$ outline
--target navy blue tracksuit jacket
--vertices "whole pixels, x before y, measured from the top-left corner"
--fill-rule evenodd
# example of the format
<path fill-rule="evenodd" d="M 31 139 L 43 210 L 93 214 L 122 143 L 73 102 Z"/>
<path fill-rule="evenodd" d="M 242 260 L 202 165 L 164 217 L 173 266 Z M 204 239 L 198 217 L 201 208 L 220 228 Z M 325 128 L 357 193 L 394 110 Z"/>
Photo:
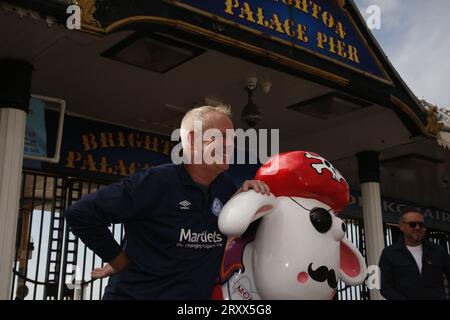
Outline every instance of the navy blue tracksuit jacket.
<path fill-rule="evenodd" d="M 226 241 L 226 237 L 220 233 L 217 222 L 219 213 L 222 207 L 236 191 L 236 186 L 226 173 L 219 175 L 206 191 L 194 182 L 183 165 L 168 164 L 143 170 L 123 179 L 120 183 L 110 185 L 95 193 L 86 196 L 69 208 L 66 212 L 66 220 L 72 232 L 105 261 L 112 261 L 124 249 L 130 261 L 129 266 L 118 274 L 111 277 L 105 292 L 105 298 L 130 299 L 210 299 L 217 278 Z M 125 228 L 125 246 L 122 250 L 107 227 L 113 223 L 123 223 Z"/>

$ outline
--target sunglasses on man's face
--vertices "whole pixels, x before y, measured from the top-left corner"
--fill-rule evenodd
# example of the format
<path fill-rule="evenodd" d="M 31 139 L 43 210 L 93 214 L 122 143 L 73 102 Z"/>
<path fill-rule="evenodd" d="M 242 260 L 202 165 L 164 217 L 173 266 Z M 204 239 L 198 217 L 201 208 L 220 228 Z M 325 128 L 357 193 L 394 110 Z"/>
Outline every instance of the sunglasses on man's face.
<path fill-rule="evenodd" d="M 418 225 L 420 229 L 421 227 L 421 229 L 424 228 L 424 222 L 405 222 L 407 225 L 413 229 L 415 229 Z"/>

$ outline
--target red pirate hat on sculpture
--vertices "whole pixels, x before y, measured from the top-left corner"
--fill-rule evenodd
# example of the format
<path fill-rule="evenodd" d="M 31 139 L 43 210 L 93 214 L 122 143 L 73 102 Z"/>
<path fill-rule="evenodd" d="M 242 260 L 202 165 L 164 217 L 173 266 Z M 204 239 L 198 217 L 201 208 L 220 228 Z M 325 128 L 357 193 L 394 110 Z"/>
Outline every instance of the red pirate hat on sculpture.
<path fill-rule="evenodd" d="M 312 152 L 302 151 L 292 151 L 294 152 L 283 153 L 270 158 L 257 172 L 255 179 L 264 181 L 268 184 L 272 193 L 277 197 L 282 196 L 308 198 L 315 199 L 330 206 L 336 214 L 341 211 L 349 204 L 349 191 L 348 184 L 338 170 L 333 167 L 331 163 L 317 154 Z"/>

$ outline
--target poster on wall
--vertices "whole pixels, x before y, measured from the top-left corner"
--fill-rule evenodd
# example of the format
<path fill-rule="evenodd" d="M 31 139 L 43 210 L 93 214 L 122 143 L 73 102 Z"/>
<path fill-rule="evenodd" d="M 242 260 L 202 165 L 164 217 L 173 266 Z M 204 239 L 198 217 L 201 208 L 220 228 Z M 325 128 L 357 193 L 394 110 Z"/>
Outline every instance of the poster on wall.
<path fill-rule="evenodd" d="M 47 138 L 45 116 L 45 104 L 43 101 L 36 98 L 31 98 L 30 103 L 30 109 L 27 115 L 24 148 L 24 154 L 30 156 L 47 157 Z"/>

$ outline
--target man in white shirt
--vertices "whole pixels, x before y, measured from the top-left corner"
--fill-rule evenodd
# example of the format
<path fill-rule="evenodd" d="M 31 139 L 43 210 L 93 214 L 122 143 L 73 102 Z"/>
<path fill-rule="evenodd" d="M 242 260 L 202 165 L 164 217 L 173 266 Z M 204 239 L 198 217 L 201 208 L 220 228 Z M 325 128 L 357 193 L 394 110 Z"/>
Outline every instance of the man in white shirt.
<path fill-rule="evenodd" d="M 380 258 L 379 264 L 381 272 L 381 293 L 386 299 L 397 300 L 403 299 L 422 300 L 446 300 L 444 281 L 444 275 L 450 280 L 450 256 L 444 248 L 428 241 L 424 241 L 426 231 L 422 214 L 415 207 L 408 207 L 403 210 L 399 222 L 399 227 L 404 236 L 395 244 L 384 249 Z"/>
<path fill-rule="evenodd" d="M 410 246 L 408 245 L 406 246 L 407 248 L 410 252 L 415 260 L 418 269 L 421 274 L 422 272 L 422 261 L 423 251 L 422 244 L 420 244 L 416 246 Z"/>

